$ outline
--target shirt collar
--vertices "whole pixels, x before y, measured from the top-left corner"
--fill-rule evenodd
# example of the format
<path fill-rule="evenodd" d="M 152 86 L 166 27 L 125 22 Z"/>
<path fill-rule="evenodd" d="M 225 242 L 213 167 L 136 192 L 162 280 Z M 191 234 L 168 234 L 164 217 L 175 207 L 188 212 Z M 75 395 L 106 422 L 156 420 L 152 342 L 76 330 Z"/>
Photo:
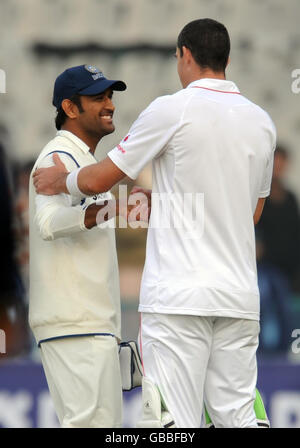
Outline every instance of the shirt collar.
<path fill-rule="evenodd" d="M 56 134 L 57 136 L 61 136 L 66 138 L 68 139 L 78 147 L 85 153 L 88 153 L 90 150 L 89 146 L 81 140 L 81 139 L 71 132 L 66 130 L 58 130 Z"/>
<path fill-rule="evenodd" d="M 237 93 L 239 94 L 240 92 L 238 88 L 234 82 L 228 80 L 209 78 L 203 78 L 198 80 L 197 80 L 190 83 L 186 88 L 202 88 L 206 89 L 211 90 L 230 93 Z"/>

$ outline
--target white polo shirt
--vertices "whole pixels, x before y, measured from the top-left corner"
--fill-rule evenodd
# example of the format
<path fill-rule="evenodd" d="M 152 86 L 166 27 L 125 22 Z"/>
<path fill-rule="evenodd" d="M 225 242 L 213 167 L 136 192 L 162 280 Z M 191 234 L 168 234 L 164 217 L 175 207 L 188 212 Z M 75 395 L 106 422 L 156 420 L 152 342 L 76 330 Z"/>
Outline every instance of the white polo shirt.
<path fill-rule="evenodd" d="M 135 179 L 148 162 L 152 160 L 153 191 L 152 209 L 148 232 L 145 266 L 141 286 L 139 311 L 144 312 L 236 317 L 259 320 L 259 294 L 257 280 L 253 216 L 259 198 L 269 196 L 276 136 L 274 125 L 266 112 L 241 95 L 235 84 L 231 81 L 214 79 L 202 79 L 191 83 L 188 87 L 174 94 L 157 98 L 142 112 L 120 144 L 108 154 L 112 161 L 131 178 Z M 175 224 L 181 221 L 186 223 L 180 228 Z M 173 222 L 170 227 L 170 208 Z"/>
<path fill-rule="evenodd" d="M 81 200 L 66 194 L 52 196 L 36 195 L 32 180 L 30 179 L 30 285 L 29 320 L 31 328 L 38 343 L 44 340 L 61 337 L 94 334 L 114 335 L 121 339 L 121 323 L 119 277 L 114 228 L 94 228 L 87 230 L 84 225 L 85 208 L 99 199 L 112 199 L 111 193 L 105 193 Z M 72 171 L 79 166 L 86 166 L 97 162 L 86 144 L 69 131 L 58 131 L 56 137 L 45 146 L 35 164 L 33 171 L 38 167 L 53 166 L 52 153 L 57 152 L 68 170 Z"/>

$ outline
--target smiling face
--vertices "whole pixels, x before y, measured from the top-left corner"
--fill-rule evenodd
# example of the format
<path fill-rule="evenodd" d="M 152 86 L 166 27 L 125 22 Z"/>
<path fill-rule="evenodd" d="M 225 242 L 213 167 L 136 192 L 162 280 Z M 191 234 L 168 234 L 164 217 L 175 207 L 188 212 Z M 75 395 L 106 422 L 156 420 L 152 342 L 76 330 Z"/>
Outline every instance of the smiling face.
<path fill-rule="evenodd" d="M 76 117 L 76 124 L 80 130 L 91 137 L 100 139 L 104 136 L 114 132 L 115 128 L 113 121 L 113 116 L 115 108 L 112 101 L 113 92 L 110 88 L 96 95 L 90 96 L 84 95 L 80 96 L 81 103 L 81 107 Z"/>

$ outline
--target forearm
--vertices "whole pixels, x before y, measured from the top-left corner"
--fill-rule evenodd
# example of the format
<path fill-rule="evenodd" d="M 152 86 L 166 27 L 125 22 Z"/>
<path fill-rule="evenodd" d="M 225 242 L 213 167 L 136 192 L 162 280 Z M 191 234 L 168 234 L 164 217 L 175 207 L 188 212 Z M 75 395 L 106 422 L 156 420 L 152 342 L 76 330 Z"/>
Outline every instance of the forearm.
<path fill-rule="evenodd" d="M 109 190 L 113 184 L 107 181 L 103 181 L 101 174 L 101 170 L 97 164 L 93 164 L 73 171 L 72 173 L 62 173 L 57 179 L 55 189 L 55 193 L 64 193 L 76 195 L 84 197 L 85 196 L 92 196 L 97 193 L 101 193 L 105 192 Z M 78 187 L 79 191 L 76 191 Z"/>
<path fill-rule="evenodd" d="M 33 174 L 33 182 L 37 193 L 48 196 L 57 195 L 61 193 L 66 193 L 78 198 L 86 196 L 91 196 L 97 193 L 102 193 L 108 191 L 117 183 L 126 176 L 125 172 L 118 168 L 108 156 L 103 161 L 78 169 L 76 169 L 69 173 L 57 154 L 53 154 L 53 160 L 56 164 L 50 167 L 37 169 Z"/>
<path fill-rule="evenodd" d="M 101 166 L 99 170 L 98 163 L 75 170 L 71 173 L 60 173 L 56 179 L 55 190 L 55 194 L 60 193 L 72 194 L 76 197 L 76 191 L 70 189 L 70 183 L 68 189 L 68 177 L 70 174 L 74 178 L 74 174 L 77 173 L 77 186 L 80 191 L 77 195 L 83 194 L 80 196 L 91 196 L 97 193 L 101 193 L 105 192 L 109 190 L 113 184 L 106 179 L 105 180 L 101 178 Z M 74 185 L 73 188 L 77 188 Z M 74 183 L 73 179 L 72 183 Z"/>
<path fill-rule="evenodd" d="M 120 212 L 119 201 L 114 199 L 104 201 L 103 204 L 98 204 L 94 203 L 88 206 L 85 210 L 80 206 L 67 206 L 49 202 L 39 208 L 36 214 L 35 220 L 38 226 L 41 237 L 45 240 L 49 241 L 64 237 L 69 237 L 79 232 L 88 230 L 104 222 L 117 216 Z"/>
<path fill-rule="evenodd" d="M 85 195 L 90 196 L 96 193 L 102 193 L 108 191 L 118 182 L 126 176 L 124 172 L 122 172 L 108 157 L 99 163 L 87 166 L 80 169 L 77 179 L 77 184 L 80 191 Z"/>
<path fill-rule="evenodd" d="M 35 220 L 42 238 L 47 241 L 55 240 L 55 239 L 63 237 L 69 237 L 81 231 L 86 230 L 84 222 L 85 213 L 80 206 L 73 207 L 63 206 L 57 207 L 48 205 L 36 213 Z"/>
<path fill-rule="evenodd" d="M 119 200 L 106 200 L 102 205 L 93 204 L 88 207 L 85 212 L 84 224 L 87 229 L 90 229 L 119 215 Z"/>

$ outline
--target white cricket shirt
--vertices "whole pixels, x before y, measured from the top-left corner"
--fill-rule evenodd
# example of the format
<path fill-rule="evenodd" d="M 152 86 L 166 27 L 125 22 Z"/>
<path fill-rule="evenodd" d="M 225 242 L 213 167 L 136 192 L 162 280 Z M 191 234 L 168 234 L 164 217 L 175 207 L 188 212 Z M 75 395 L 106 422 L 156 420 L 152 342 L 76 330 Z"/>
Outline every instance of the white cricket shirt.
<path fill-rule="evenodd" d="M 29 322 L 37 342 L 58 337 L 92 334 L 110 334 L 121 338 L 121 322 L 119 280 L 114 228 L 94 228 L 87 230 L 84 225 L 85 208 L 100 199 L 112 199 L 110 192 L 81 200 L 66 194 L 51 196 L 37 195 L 30 178 L 30 283 Z M 55 138 L 46 145 L 39 156 L 33 169 L 53 165 L 52 152 L 57 152 L 68 170 L 72 171 L 79 166 L 86 166 L 97 162 L 86 144 L 72 133 L 64 130 L 58 131 Z"/>
<path fill-rule="evenodd" d="M 108 154 L 112 161 L 131 178 L 135 179 L 148 162 L 152 159 L 153 193 L 152 208 L 147 240 L 146 258 L 141 287 L 139 312 L 187 314 L 210 316 L 225 316 L 259 320 L 259 294 L 257 282 L 255 244 L 253 217 L 258 199 L 269 195 L 276 135 L 274 125 L 266 112 L 240 94 L 235 84 L 231 81 L 214 79 L 200 79 L 174 94 L 157 98 L 142 112 L 120 144 Z M 176 224 L 181 221 L 186 223 L 180 229 Z M 175 225 L 170 225 L 170 208 L 172 219 Z"/>

